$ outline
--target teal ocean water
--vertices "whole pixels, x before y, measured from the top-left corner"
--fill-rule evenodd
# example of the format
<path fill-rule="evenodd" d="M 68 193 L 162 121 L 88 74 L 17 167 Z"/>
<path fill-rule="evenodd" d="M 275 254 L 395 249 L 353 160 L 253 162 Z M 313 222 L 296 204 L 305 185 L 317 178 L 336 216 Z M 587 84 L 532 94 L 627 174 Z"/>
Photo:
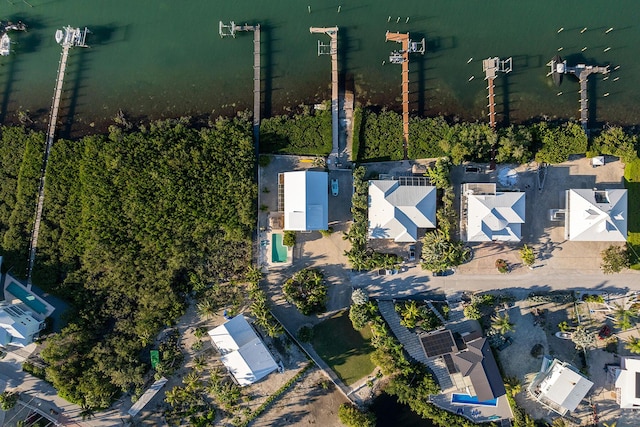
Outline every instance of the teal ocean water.
<path fill-rule="evenodd" d="M 409 31 L 413 39 L 427 38 L 428 54 L 410 57 L 411 109 L 422 115 L 448 114 L 471 120 L 486 120 L 486 89 L 481 60 L 490 56 L 513 57 L 514 72 L 496 80 L 497 111 L 507 111 L 506 120 L 517 122 L 542 115 L 565 118 L 578 118 L 578 83 L 567 78 L 560 88 L 553 87 L 545 65 L 557 51 L 571 63 L 583 62 L 621 67 L 606 80 L 601 76 L 591 76 L 590 99 L 593 120 L 634 125 L 640 116 L 640 88 L 638 84 L 640 27 L 636 20 L 637 0 L 602 1 L 598 0 L 487 0 L 407 1 L 391 2 L 356 0 L 134 0 L 1 0 L 0 20 L 23 20 L 29 27 L 28 33 L 11 33 L 15 50 L 11 57 L 0 57 L 0 118 L 3 122 L 16 121 L 18 110 L 28 110 L 36 122 L 42 123 L 48 114 L 61 49 L 54 41 L 55 30 L 65 25 L 88 26 L 93 33 L 87 38 L 91 48 L 71 51 L 65 86 L 63 126 L 73 118 L 71 130 L 109 122 L 120 108 L 133 117 L 170 117 L 188 114 L 228 114 L 252 106 L 252 34 L 240 32 L 235 39 L 218 37 L 218 20 L 263 24 L 262 44 L 264 116 L 279 113 L 289 106 L 316 102 L 330 95 L 330 58 L 317 56 L 317 40 L 328 42 L 328 37 L 309 33 L 309 26 L 339 26 L 340 70 L 359 101 L 400 109 L 400 67 L 389 63 L 388 54 L 400 45 L 384 42 L 386 31 Z"/>

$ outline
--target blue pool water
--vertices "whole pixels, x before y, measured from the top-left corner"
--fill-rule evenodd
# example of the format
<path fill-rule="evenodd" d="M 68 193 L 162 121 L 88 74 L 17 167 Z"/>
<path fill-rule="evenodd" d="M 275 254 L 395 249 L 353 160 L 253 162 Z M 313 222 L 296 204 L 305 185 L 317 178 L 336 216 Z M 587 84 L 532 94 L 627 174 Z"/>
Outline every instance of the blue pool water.
<path fill-rule="evenodd" d="M 451 402 L 455 404 L 477 405 L 484 406 L 497 406 L 497 399 L 490 400 L 486 401 L 479 401 L 477 396 L 472 396 L 465 394 L 459 394 L 453 393 Z"/>
<path fill-rule="evenodd" d="M 277 263 L 282 263 L 287 261 L 287 257 L 288 249 L 287 247 L 283 245 L 283 234 L 273 233 L 272 236 L 272 262 Z"/>
<path fill-rule="evenodd" d="M 47 306 L 38 299 L 33 295 L 18 285 L 14 282 L 11 282 L 7 288 L 7 291 L 19 299 L 32 310 L 40 314 L 45 314 L 47 311 Z"/>

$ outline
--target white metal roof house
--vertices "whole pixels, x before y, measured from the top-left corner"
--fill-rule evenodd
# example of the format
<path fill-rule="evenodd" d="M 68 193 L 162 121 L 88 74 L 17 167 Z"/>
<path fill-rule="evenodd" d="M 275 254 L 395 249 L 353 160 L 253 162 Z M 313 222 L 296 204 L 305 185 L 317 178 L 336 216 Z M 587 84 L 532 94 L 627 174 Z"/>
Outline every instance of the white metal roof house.
<path fill-rule="evenodd" d="M 278 368 L 274 358 L 261 340 L 249 324 L 243 315 L 239 315 L 208 332 L 214 344 L 221 353 L 221 360 L 240 386 L 244 386 L 257 382 Z"/>
<path fill-rule="evenodd" d="M 569 364 L 556 359 L 552 361 L 546 357 L 543 360 L 542 368 L 529 387 L 529 391 L 540 403 L 561 415 L 563 415 L 570 411 L 574 411 L 593 385 L 593 383 L 581 375 L 574 367 Z"/>
<path fill-rule="evenodd" d="M 624 242 L 627 238 L 627 189 L 609 189 L 605 190 L 587 189 L 571 189 L 566 192 L 565 238 L 572 241 L 617 241 Z"/>
<path fill-rule="evenodd" d="M 616 399 L 621 408 L 626 409 L 640 409 L 640 358 L 621 357 L 620 364 L 620 368 L 616 370 L 615 388 L 616 390 Z"/>
<path fill-rule="evenodd" d="M 390 180 L 369 180 L 369 201 L 368 205 L 369 239 L 392 239 L 397 242 L 417 242 L 419 229 L 432 229 L 436 227 L 436 187 L 423 185 L 412 185 L 412 180 L 401 181 L 388 179 Z"/>
<path fill-rule="evenodd" d="M 525 192 L 497 192 L 494 184 L 464 184 L 463 191 L 467 199 L 466 220 L 467 225 L 466 234 L 466 242 L 487 242 L 491 241 L 518 242 L 522 239 L 521 225 L 525 222 Z"/>
<path fill-rule="evenodd" d="M 323 171 L 294 171 L 282 173 L 281 178 L 284 182 L 283 196 L 284 230 L 301 231 L 328 230 L 328 173 Z"/>

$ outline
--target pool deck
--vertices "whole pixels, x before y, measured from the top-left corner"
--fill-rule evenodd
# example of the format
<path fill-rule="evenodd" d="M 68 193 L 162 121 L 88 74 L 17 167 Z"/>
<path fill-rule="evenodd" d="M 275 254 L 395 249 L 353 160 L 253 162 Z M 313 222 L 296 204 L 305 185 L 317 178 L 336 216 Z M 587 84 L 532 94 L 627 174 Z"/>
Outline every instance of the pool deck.
<path fill-rule="evenodd" d="M 464 394 L 464 391 L 458 390 L 448 390 L 447 392 L 431 397 L 431 401 L 437 406 L 448 411 L 455 413 L 460 409 L 464 411 L 461 415 L 476 423 L 495 421 L 502 419 L 508 419 L 513 417 L 512 413 L 510 409 L 508 400 L 506 394 L 498 398 L 497 406 L 474 405 L 468 404 L 460 404 L 452 403 L 452 393 Z"/>
<path fill-rule="evenodd" d="M 272 230 L 270 228 L 259 233 L 259 257 L 260 265 L 264 272 L 264 269 L 269 270 L 290 267 L 293 262 L 293 248 L 287 248 L 287 259 L 283 262 L 272 262 L 272 234 L 283 234 L 284 230 Z"/>
<path fill-rule="evenodd" d="M 4 289 L 4 301 L 11 303 L 20 303 L 26 306 L 29 311 L 31 312 L 33 317 L 39 320 L 43 320 L 51 315 L 55 311 L 55 307 L 33 292 L 28 290 L 26 286 L 25 286 L 12 276 L 7 274 L 5 278 Z M 26 293 L 34 298 L 42 304 L 43 304 L 46 309 L 45 313 L 41 313 L 32 308 L 18 296 L 13 294 L 7 289 L 12 284 L 18 287 Z"/>

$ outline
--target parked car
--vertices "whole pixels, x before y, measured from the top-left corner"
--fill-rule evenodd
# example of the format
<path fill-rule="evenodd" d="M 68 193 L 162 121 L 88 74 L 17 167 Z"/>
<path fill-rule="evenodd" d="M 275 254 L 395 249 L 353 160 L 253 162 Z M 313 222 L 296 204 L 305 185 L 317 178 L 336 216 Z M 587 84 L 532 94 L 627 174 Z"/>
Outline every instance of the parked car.
<path fill-rule="evenodd" d="M 453 269 L 445 269 L 447 270 L 439 271 L 434 271 L 432 272 L 432 276 L 438 277 L 442 277 L 447 276 L 454 274 L 455 270 Z"/>
<path fill-rule="evenodd" d="M 415 245 L 410 245 L 409 248 L 409 261 L 415 261 Z"/>
<path fill-rule="evenodd" d="M 561 339 L 571 340 L 572 338 L 572 333 L 568 332 L 565 332 L 559 331 L 555 333 L 555 336 Z"/>
<path fill-rule="evenodd" d="M 332 179 L 331 180 L 331 192 L 333 196 L 338 196 L 339 192 L 339 186 L 338 179 L 334 179 L 336 178 Z"/>
<path fill-rule="evenodd" d="M 378 271 L 378 275 L 394 275 L 398 273 L 400 271 L 396 269 L 381 269 L 379 270 Z"/>

